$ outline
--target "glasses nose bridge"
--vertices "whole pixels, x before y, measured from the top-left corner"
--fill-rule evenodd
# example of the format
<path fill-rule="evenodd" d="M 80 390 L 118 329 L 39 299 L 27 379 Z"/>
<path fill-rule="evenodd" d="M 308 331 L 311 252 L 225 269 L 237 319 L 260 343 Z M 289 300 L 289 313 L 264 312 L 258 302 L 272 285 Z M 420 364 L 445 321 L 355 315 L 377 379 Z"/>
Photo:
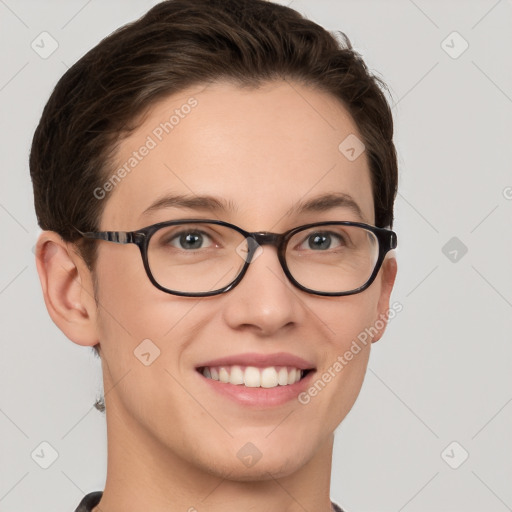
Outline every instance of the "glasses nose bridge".
<path fill-rule="evenodd" d="M 256 241 L 258 245 L 257 247 L 255 244 L 251 249 L 256 250 L 258 246 L 268 245 L 271 245 L 277 248 L 279 253 L 280 246 L 281 247 L 284 236 L 282 234 L 278 234 L 270 232 L 254 232 L 249 234 L 249 240 Z"/>
<path fill-rule="evenodd" d="M 247 264 L 252 263 L 257 255 L 257 252 L 260 246 L 269 245 L 276 247 L 278 260 L 286 275 L 290 272 L 287 270 L 287 266 L 284 260 L 283 247 L 285 238 L 285 234 L 280 234 L 264 231 L 262 232 L 255 232 L 247 233 L 248 253 Z"/>

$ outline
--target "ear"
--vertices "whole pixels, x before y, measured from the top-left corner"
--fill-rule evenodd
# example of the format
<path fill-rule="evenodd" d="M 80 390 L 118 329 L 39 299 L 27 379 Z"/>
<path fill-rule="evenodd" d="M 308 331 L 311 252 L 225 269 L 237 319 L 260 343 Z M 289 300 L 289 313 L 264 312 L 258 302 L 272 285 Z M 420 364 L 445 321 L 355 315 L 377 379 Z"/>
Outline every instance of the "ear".
<path fill-rule="evenodd" d="M 381 290 L 377 308 L 377 317 L 374 324 L 378 331 L 372 338 L 372 343 L 378 341 L 383 335 L 387 325 L 387 321 L 390 307 L 390 297 L 394 284 L 397 272 L 397 262 L 392 250 L 386 257 L 380 270 Z M 379 325 L 383 326 L 380 328 L 376 327 Z"/>
<path fill-rule="evenodd" d="M 36 245 L 36 264 L 46 306 L 53 321 L 68 338 L 79 345 L 88 346 L 95 346 L 99 341 L 96 329 L 96 304 L 94 298 L 92 275 L 82 259 L 78 254 L 74 245 L 63 240 L 58 233 L 51 231 L 43 231 L 38 238 Z"/>

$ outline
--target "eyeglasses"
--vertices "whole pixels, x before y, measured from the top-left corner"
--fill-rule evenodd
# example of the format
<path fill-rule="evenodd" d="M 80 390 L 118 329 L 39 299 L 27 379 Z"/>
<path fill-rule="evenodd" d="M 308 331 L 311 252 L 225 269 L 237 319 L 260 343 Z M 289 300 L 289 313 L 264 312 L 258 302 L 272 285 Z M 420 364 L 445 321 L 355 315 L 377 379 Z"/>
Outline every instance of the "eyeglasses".
<path fill-rule="evenodd" d="M 248 232 L 235 225 L 219 220 L 186 219 L 158 223 L 135 231 L 78 232 L 85 238 L 96 239 L 123 244 L 134 243 L 139 247 L 146 273 L 153 285 L 164 292 L 180 296 L 199 297 L 215 295 L 228 292 L 241 282 L 250 265 L 261 253 L 263 244 L 276 246 L 279 261 L 287 277 L 295 287 L 308 293 L 325 296 L 343 296 L 362 292 L 370 286 L 378 273 L 386 254 L 397 246 L 397 234 L 391 230 L 357 222 L 343 221 L 318 222 L 297 227 L 280 234 L 268 232 Z"/>

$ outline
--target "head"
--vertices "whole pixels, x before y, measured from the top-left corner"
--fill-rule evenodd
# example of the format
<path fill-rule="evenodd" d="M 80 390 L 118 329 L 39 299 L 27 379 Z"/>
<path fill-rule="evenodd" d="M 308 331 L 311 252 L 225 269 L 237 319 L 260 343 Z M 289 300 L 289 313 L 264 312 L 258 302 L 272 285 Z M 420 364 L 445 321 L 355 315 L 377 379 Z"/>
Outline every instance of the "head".
<path fill-rule="evenodd" d="M 290 474 L 313 457 L 350 410 L 361 388 L 372 343 L 382 337 L 397 266 L 389 254 L 371 286 L 354 295 L 328 297 L 306 293 L 289 283 L 273 246 L 264 246 L 240 283 L 228 292 L 208 297 L 184 297 L 163 292 L 150 282 L 137 247 L 81 238 L 80 232 L 133 231 L 158 222 L 189 218 L 224 220 L 250 232 L 269 231 L 281 233 L 300 225 L 323 221 L 354 221 L 391 229 L 398 176 L 391 115 L 380 80 L 372 75 L 344 35 L 336 37 L 292 9 L 261 0 L 173 0 L 156 5 L 144 17 L 112 33 L 69 69 L 54 89 L 35 133 L 30 158 L 36 213 L 41 229 L 36 255 L 45 301 L 53 321 L 76 344 L 93 347 L 102 360 L 107 406 L 133 430 L 196 467 L 241 479 Z M 284 351 L 306 360 L 324 385 L 278 407 L 247 407 L 215 394 L 197 370 L 203 362 L 240 353 L 273 354 Z M 349 196 L 359 210 L 318 200 L 316 209 L 300 210 L 302 203 L 331 194 Z M 250 441 L 262 453 L 261 462 L 247 468 L 235 454 Z M 147 209 L 167 194 L 189 199 L 187 203 Z M 346 140 L 356 145 L 357 158 L 346 157 Z M 353 341 L 374 327 L 356 352 Z M 141 363 L 140 350 L 150 354 L 151 364 Z M 339 360 L 349 350 L 354 355 L 344 364 Z M 198 196 L 215 197 L 207 206 Z M 279 422 L 292 411 L 289 422 Z"/>

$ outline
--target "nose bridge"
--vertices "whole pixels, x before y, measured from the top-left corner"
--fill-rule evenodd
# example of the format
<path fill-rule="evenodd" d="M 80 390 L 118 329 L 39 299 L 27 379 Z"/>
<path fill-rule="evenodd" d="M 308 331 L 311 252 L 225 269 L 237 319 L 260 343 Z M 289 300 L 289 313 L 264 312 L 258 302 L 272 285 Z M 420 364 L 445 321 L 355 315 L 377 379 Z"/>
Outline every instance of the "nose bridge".
<path fill-rule="evenodd" d="M 295 296 L 292 292 L 285 276 L 277 271 L 278 267 L 283 268 L 278 254 L 283 244 L 284 235 L 268 232 L 252 232 L 245 234 L 249 256 L 246 260 L 249 266 L 244 266 L 247 271 L 244 278 L 234 292 L 235 298 L 227 301 L 223 311 L 224 318 L 234 328 L 238 329 L 242 326 L 255 328 L 260 334 L 269 335 L 284 327 L 300 321 L 302 312 Z M 270 258 L 265 261 L 259 260 L 259 252 L 263 249 L 262 245 L 271 245 L 277 248 L 278 261 L 272 260 L 277 255 L 266 255 Z M 255 268 L 250 269 L 257 259 Z"/>
<path fill-rule="evenodd" d="M 254 257 L 256 256 L 256 252 L 260 246 L 269 245 L 276 247 L 278 258 L 281 265 L 281 249 L 284 235 L 270 232 L 263 231 L 261 232 L 256 232 L 250 233 L 250 236 L 248 238 L 249 251 L 251 255 L 250 261 L 252 262 Z"/>
<path fill-rule="evenodd" d="M 249 233 L 246 239 L 248 244 L 248 262 L 252 264 L 258 256 L 258 250 L 260 246 L 269 245 L 274 246 L 276 249 L 278 262 L 285 274 L 288 274 L 287 268 L 283 263 L 281 258 L 283 257 L 282 250 L 285 235 L 271 232 L 262 231 L 260 232 L 255 232 Z"/>
<path fill-rule="evenodd" d="M 256 241 L 259 245 L 272 245 L 279 249 L 282 239 L 282 235 L 270 232 L 256 232 L 250 234 Z"/>

